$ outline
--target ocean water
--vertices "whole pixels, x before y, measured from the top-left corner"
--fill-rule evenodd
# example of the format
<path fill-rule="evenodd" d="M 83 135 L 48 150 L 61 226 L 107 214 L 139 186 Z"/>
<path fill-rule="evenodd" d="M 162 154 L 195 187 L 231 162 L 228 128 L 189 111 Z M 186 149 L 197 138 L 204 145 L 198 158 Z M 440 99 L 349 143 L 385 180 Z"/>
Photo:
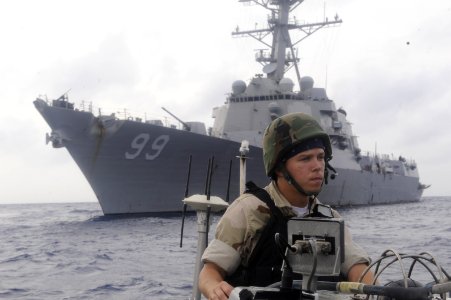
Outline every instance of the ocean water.
<path fill-rule="evenodd" d="M 67 203 L 63 204 L 36 204 L 0 205 L 0 299 L 188 299 L 191 294 L 198 236 L 195 215 L 190 215 L 185 221 L 183 248 L 179 248 L 181 221 L 180 216 L 113 218 L 103 216 L 97 203 Z M 345 208 L 339 208 L 356 241 L 365 248 L 373 259 L 378 258 L 385 249 L 393 249 L 403 253 L 416 254 L 425 251 L 431 252 L 446 271 L 451 274 L 451 197 L 429 197 L 417 203 Z M 209 240 L 213 239 L 213 231 L 219 216 L 213 216 Z M 419 278 L 427 281 L 429 276 L 418 267 Z M 401 278 L 399 268 L 388 275 Z"/>

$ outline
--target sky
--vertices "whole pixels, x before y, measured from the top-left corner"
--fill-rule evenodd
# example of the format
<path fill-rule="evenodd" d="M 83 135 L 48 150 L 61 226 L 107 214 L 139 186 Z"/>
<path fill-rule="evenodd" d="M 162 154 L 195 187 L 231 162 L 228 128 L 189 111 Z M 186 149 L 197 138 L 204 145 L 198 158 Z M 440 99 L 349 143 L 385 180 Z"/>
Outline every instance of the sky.
<path fill-rule="evenodd" d="M 84 202 L 97 200 L 81 172 L 64 148 L 54 149 L 45 143 L 45 134 L 51 131 L 31 102 L 39 96 L 54 99 L 67 92 L 71 101 L 102 108 L 102 112 L 127 111 L 135 116 L 160 117 L 174 121 L 161 109 L 162 105 L 183 120 L 204 122 L 212 126 L 211 109 L 223 104 L 234 80 L 240 79 L 248 82 L 254 74 L 261 73 L 261 66 L 254 61 L 255 52 L 263 46 L 253 39 L 231 37 L 231 33 L 238 25 L 242 30 L 266 27 L 267 11 L 258 6 L 241 4 L 236 0 L 195 1 L 88 0 L 0 1 L 0 99 L 2 106 L 0 113 L 0 203 Z M 344 21 L 340 26 L 321 30 L 298 45 L 301 75 L 313 76 L 316 87 L 324 87 L 337 108 L 344 108 L 362 149 L 414 159 L 419 167 L 420 181 L 431 186 L 423 196 L 451 196 L 447 170 L 451 170 L 451 161 L 448 156 L 451 150 L 451 83 L 451 2 L 447 0 L 420 1 L 416 0 L 334 0 L 328 1 L 306 0 L 294 13 L 299 22 L 315 22 L 338 15 Z"/>

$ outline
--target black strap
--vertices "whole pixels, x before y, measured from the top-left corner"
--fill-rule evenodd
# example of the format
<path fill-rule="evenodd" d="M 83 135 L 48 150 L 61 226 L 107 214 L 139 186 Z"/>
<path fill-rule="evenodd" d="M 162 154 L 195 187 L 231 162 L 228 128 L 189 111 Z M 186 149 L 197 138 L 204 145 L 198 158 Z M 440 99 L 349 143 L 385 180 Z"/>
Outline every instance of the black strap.
<path fill-rule="evenodd" d="M 246 192 L 254 195 L 266 204 L 270 210 L 270 219 L 264 227 L 260 238 L 254 248 L 249 258 L 248 264 L 251 266 L 257 267 L 261 261 L 263 253 L 267 250 L 266 248 L 270 245 L 274 249 L 272 253 L 273 257 L 271 259 L 267 258 L 268 262 L 271 261 L 275 264 L 272 265 L 275 273 L 271 277 L 277 276 L 277 280 L 280 280 L 280 275 L 279 273 L 282 261 L 282 256 L 279 257 L 275 247 L 276 247 L 274 240 L 274 233 L 278 231 L 285 240 L 287 238 L 286 227 L 286 223 L 288 220 L 276 205 L 266 190 L 257 186 L 251 181 L 246 183 Z M 261 277 L 257 273 L 256 277 Z M 268 284 L 273 283 L 274 281 L 267 283 Z"/>
<path fill-rule="evenodd" d="M 246 186 L 245 193 L 252 194 L 258 198 L 266 204 L 269 208 L 271 212 L 275 217 L 284 219 L 284 217 L 282 213 L 279 208 L 277 208 L 274 202 L 271 197 L 266 190 L 257 186 L 254 182 L 250 181 L 249 180 L 246 184 Z"/>

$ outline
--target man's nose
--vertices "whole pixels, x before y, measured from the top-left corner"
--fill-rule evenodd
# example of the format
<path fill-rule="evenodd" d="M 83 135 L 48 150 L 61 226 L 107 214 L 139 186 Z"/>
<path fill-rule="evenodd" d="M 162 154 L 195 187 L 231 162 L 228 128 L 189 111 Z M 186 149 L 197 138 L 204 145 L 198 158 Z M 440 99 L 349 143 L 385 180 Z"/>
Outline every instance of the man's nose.
<path fill-rule="evenodd" d="M 322 159 L 314 159 L 313 162 L 313 170 L 318 171 L 316 170 L 320 170 L 324 168 L 324 160 Z"/>

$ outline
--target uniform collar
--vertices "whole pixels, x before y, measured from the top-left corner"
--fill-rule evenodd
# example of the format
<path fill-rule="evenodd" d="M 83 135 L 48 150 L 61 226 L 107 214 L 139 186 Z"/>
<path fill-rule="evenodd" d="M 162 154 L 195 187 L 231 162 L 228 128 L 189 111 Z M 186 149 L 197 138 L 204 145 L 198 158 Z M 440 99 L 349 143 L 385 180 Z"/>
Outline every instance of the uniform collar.
<path fill-rule="evenodd" d="M 271 183 L 265 188 L 273 200 L 275 204 L 282 212 L 285 216 L 293 217 L 297 216 L 297 214 L 294 210 L 292 205 L 289 202 L 282 194 L 276 184 L 275 181 L 271 181 Z M 314 201 L 312 206 L 314 206 L 318 203 L 319 203 L 318 199 L 315 197 Z"/>

